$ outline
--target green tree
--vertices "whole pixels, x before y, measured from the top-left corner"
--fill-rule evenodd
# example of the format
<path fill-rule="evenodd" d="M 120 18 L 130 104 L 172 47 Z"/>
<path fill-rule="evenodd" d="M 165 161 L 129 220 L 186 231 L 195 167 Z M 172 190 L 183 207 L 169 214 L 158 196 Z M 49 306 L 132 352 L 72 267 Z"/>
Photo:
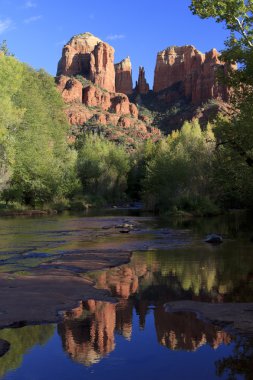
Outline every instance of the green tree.
<path fill-rule="evenodd" d="M 7 43 L 6 39 L 5 41 L 4 39 L 0 45 L 0 52 L 1 52 L 6 56 L 14 56 L 14 54 L 12 54 L 9 50 Z"/>
<path fill-rule="evenodd" d="M 239 45 L 244 46 L 253 47 L 253 35 L 252 31 L 253 23 L 253 1 L 251 0 L 192 0 L 190 7 L 191 11 L 195 14 L 199 16 L 204 19 L 209 18 L 214 18 L 216 22 L 221 23 L 225 22 L 227 29 L 231 32 L 230 37 L 228 41 L 235 45 Z M 237 36 L 234 35 L 237 33 Z"/>
<path fill-rule="evenodd" d="M 22 79 L 24 68 L 19 62 L 12 57 L 0 55 L 0 84 L 1 88 L 0 99 L 0 191 L 6 187 L 12 171 L 12 166 L 14 162 L 14 135 L 22 119 L 24 111 L 22 108 L 16 106 L 14 100 L 15 95 L 21 87 L 23 79 Z"/>
<path fill-rule="evenodd" d="M 15 58 L 3 55 L 0 59 L 0 81 L 3 91 L 0 96 L 0 132 L 1 156 L 0 160 L 1 170 L 6 172 L 4 183 L 2 183 L 2 194 L 5 200 L 17 200 L 33 207 L 53 200 L 57 197 L 67 196 L 72 189 L 76 182 L 75 166 L 76 162 L 76 154 L 68 147 L 67 140 L 68 125 L 64 113 L 62 100 L 55 87 L 54 80 L 42 70 L 36 71 L 24 64 L 18 62 Z"/>
<path fill-rule="evenodd" d="M 253 168 L 253 68 L 253 2 L 250 0 L 232 0 L 228 1 L 212 0 L 193 0 L 190 8 L 194 14 L 198 15 L 202 18 L 213 18 L 219 23 L 224 23 L 229 32 L 229 36 L 225 43 L 226 48 L 222 52 L 223 59 L 229 63 L 239 63 L 237 71 L 230 66 L 229 67 L 226 78 L 222 78 L 234 89 L 232 91 L 231 102 L 234 107 L 234 111 L 233 115 L 226 119 L 220 117 L 217 121 L 216 137 L 217 139 L 217 154 L 216 159 L 221 162 L 217 166 L 217 173 L 216 178 L 219 185 L 217 191 L 221 192 L 223 199 L 226 199 L 226 204 L 234 205 L 242 207 L 253 207 L 253 188 L 252 184 Z"/>
<path fill-rule="evenodd" d="M 122 198 L 127 187 L 127 176 L 129 169 L 129 157 L 124 148 L 97 135 L 86 135 L 82 148 L 79 150 L 78 155 L 77 167 L 79 176 L 83 186 L 84 193 L 87 194 L 99 196 L 108 200 L 118 200 Z"/>
<path fill-rule="evenodd" d="M 156 153 L 147 164 L 147 173 L 144 182 L 144 197 L 149 207 L 164 211 L 170 209 L 174 206 L 185 209 L 191 210 L 197 207 L 197 203 L 209 195 L 210 191 L 210 183 L 212 172 L 212 159 L 214 147 L 214 137 L 210 127 L 204 132 L 202 132 L 198 122 L 190 123 L 186 122 L 180 131 L 173 132 L 169 137 L 158 144 Z"/>

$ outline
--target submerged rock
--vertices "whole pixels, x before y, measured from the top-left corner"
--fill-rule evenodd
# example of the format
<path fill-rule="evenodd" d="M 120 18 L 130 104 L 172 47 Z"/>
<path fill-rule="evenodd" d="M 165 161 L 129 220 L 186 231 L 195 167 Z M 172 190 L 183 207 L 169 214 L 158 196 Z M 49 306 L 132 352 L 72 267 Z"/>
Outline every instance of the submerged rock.
<path fill-rule="evenodd" d="M 206 239 L 205 237 L 205 242 L 208 243 L 215 244 L 219 244 L 223 242 L 223 240 L 222 236 L 215 234 L 209 234 L 211 235 L 207 235 Z"/>

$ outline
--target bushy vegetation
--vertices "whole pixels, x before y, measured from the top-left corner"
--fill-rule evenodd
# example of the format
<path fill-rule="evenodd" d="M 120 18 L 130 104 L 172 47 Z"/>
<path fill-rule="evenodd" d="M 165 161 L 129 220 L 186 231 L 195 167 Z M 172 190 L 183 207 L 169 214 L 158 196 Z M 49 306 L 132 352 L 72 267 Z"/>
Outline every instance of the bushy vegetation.
<path fill-rule="evenodd" d="M 195 122 L 191 124 L 186 122 L 180 131 L 174 132 L 158 145 L 155 153 L 148 163 L 146 175 L 144 181 L 144 196 L 148 207 L 154 208 L 159 210 L 182 209 L 190 211 L 200 207 L 204 200 L 207 203 L 212 175 L 212 159 L 214 147 L 214 136 L 210 126 L 206 131 L 202 132 L 199 124 Z"/>
<path fill-rule="evenodd" d="M 68 126 L 63 111 L 62 101 L 55 88 L 53 79 L 42 70 L 37 72 L 26 65 L 19 62 L 13 57 L 2 54 L 0 58 L 0 81 L 2 89 L 0 99 L 0 139 L 1 155 L 0 162 L 2 198 L 7 202 L 14 200 L 33 206 L 40 205 L 59 197 L 68 195 L 75 181 L 75 152 L 71 151 L 67 143 L 67 132 Z"/>
<path fill-rule="evenodd" d="M 205 128 L 201 127 L 197 121 L 185 123 L 180 131 L 176 131 L 154 143 L 148 140 L 143 143 L 142 136 L 130 137 L 123 136 L 117 127 L 97 125 L 95 119 L 85 126 L 85 132 L 81 125 L 74 134 L 75 144 L 68 144 L 69 127 L 64 114 L 64 107 L 61 97 L 55 89 L 54 80 L 42 70 L 36 71 L 15 59 L 9 52 L 5 41 L 0 48 L 0 193 L 2 200 L 8 204 L 19 204 L 23 207 L 42 207 L 53 203 L 60 210 L 71 206 L 77 210 L 90 203 L 103 205 L 132 200 L 142 200 L 148 209 L 160 212 L 188 212 L 200 215 L 211 215 L 229 208 L 253 208 L 253 97 L 252 84 L 253 73 L 252 56 L 253 50 L 252 15 L 252 3 L 241 0 L 234 0 L 230 2 L 218 0 L 192 0 L 191 10 L 203 18 L 213 17 L 218 22 L 224 22 L 231 34 L 226 43 L 226 48 L 223 53 L 224 59 L 229 63 L 240 62 L 239 70 L 227 69 L 227 78 L 219 78 L 234 88 L 232 106 L 234 113 L 227 118 L 220 116 Z M 145 101 L 156 107 L 154 95 L 150 92 L 138 105 L 141 116 L 164 123 L 180 111 L 181 103 L 175 108 L 147 111 Z M 90 82 L 78 77 L 85 86 Z M 215 105 L 211 99 L 207 107 Z"/>
<path fill-rule="evenodd" d="M 248 207 L 253 208 L 253 106 L 253 65 L 252 61 L 253 47 L 253 6 L 252 1 L 242 0 L 192 0 L 191 9 L 193 13 L 204 19 L 213 18 L 216 22 L 224 24 L 229 32 L 229 36 L 225 43 L 226 47 L 222 53 L 222 58 L 227 62 L 231 64 L 238 63 L 238 69 L 228 68 L 227 76 L 220 79 L 233 89 L 232 104 L 234 107 L 234 115 L 228 119 L 220 118 L 216 121 L 217 127 L 216 132 L 217 144 L 216 165 L 217 171 L 216 184 L 219 189 L 220 200 L 226 207 Z"/>
<path fill-rule="evenodd" d="M 99 137 L 98 135 L 89 134 L 85 136 L 83 143 L 78 152 L 77 167 L 77 171 L 83 187 L 83 192 L 91 196 L 95 195 L 110 202 L 111 201 L 118 201 L 124 199 L 124 195 L 127 185 L 127 178 L 129 170 L 129 156 L 123 147 L 105 139 L 103 136 Z"/>

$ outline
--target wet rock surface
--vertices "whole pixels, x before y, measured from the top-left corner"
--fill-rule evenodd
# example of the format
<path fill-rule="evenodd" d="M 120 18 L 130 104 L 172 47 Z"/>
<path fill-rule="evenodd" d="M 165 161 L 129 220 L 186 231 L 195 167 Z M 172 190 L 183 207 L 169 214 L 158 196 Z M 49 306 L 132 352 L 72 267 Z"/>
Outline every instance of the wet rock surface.
<path fill-rule="evenodd" d="M 94 282 L 87 276 L 88 272 L 100 270 L 128 263 L 134 250 L 143 251 L 156 248 L 166 249 L 174 244 L 181 244 L 177 234 L 172 231 L 165 236 L 162 229 L 153 229 L 154 218 L 134 217 L 129 218 L 119 217 L 78 218 L 59 225 L 54 228 L 54 220 L 58 216 L 52 216 L 51 220 L 40 219 L 36 229 L 36 221 L 32 228 L 35 229 L 30 237 L 28 229 L 24 236 L 18 224 L 16 232 L 16 239 L 20 235 L 19 247 L 12 251 L 4 249 L 0 253 L 0 326 L 6 326 L 11 325 L 19 321 L 25 321 L 25 323 L 48 322 L 59 320 L 59 311 L 69 309 L 75 306 L 77 301 L 84 299 L 93 299 L 112 300 L 110 292 L 106 290 L 94 288 Z M 186 235 L 182 231 L 181 237 L 187 241 Z"/>

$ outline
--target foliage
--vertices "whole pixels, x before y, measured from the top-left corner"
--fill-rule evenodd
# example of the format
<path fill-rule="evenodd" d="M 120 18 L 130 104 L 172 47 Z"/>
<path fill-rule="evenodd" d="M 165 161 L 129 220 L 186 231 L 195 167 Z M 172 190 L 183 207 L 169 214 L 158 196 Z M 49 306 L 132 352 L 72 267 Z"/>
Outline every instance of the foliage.
<path fill-rule="evenodd" d="M 253 49 L 253 2 L 250 0 L 232 0 L 228 1 L 214 0 L 193 0 L 190 8 L 193 12 L 203 18 L 214 18 L 218 23 L 223 22 L 230 33 L 229 37 L 225 43 L 226 48 L 222 53 L 224 60 L 229 63 L 238 63 L 238 70 L 228 66 L 228 74 L 225 79 L 229 85 L 233 87 L 232 103 L 234 107 L 234 114 L 230 119 L 218 118 L 217 123 L 216 135 L 217 141 L 216 168 L 217 188 L 220 192 L 222 201 L 225 203 L 226 207 L 249 207 L 253 208 L 253 203 L 252 199 L 253 191 L 252 181 L 253 177 L 253 131 L 252 127 L 253 119 L 253 63 L 252 59 Z"/>
<path fill-rule="evenodd" d="M 79 176 L 83 186 L 83 190 L 85 194 L 92 194 L 103 197 L 108 200 L 117 200 L 121 199 L 126 189 L 127 181 L 127 176 L 129 169 L 129 157 L 124 148 L 107 140 L 101 136 L 89 134 L 91 135 L 86 135 L 83 145 L 78 153 L 77 168 Z"/>
<path fill-rule="evenodd" d="M 164 211 L 172 208 L 172 206 L 182 205 L 182 199 L 188 200 L 188 205 L 194 204 L 192 200 L 204 197 L 209 193 L 210 180 L 212 168 L 212 158 L 214 147 L 214 138 L 213 133 L 210 127 L 204 133 L 197 122 L 190 123 L 186 122 L 181 131 L 173 132 L 168 138 L 157 145 L 156 152 L 148 163 L 147 168 L 147 174 L 144 183 L 144 197 L 149 207 Z"/>
<path fill-rule="evenodd" d="M 227 29 L 231 31 L 233 38 L 235 32 L 238 33 L 240 39 L 240 43 L 245 45 L 252 46 L 253 38 L 252 28 L 253 24 L 253 4 L 252 0 L 192 0 L 192 5 L 191 3 L 190 8 L 193 13 L 198 15 L 202 18 L 214 18 L 217 23 L 225 22 Z"/>
<path fill-rule="evenodd" d="M 56 90 L 53 79 L 42 70 L 37 72 L 26 65 L 19 62 L 14 57 L 2 56 L 0 60 L 0 82 L 3 90 L 0 97 L 0 116 L 1 170 L 9 174 L 2 185 L 2 197 L 7 201 L 16 200 L 34 207 L 53 200 L 55 196 L 67 195 L 76 184 L 74 167 L 76 156 L 74 152 L 69 149 L 67 142 L 67 130 L 68 126 L 63 111 L 63 104 L 60 96 Z"/>
<path fill-rule="evenodd" d="M 24 67 L 12 57 L 0 55 L 0 84 L 1 88 L 0 99 L 0 190 L 5 188 L 10 177 L 13 163 L 14 161 L 14 138 L 13 136 L 19 124 L 24 112 L 22 108 L 16 106 L 14 102 L 14 97 L 20 88 L 22 83 L 22 76 L 24 71 Z"/>
<path fill-rule="evenodd" d="M 6 39 L 5 41 L 4 39 L 0 45 L 0 52 L 4 54 L 6 56 L 14 56 L 14 54 L 12 54 L 9 50 L 7 43 Z"/>
<path fill-rule="evenodd" d="M 130 170 L 128 176 L 128 185 L 127 192 L 131 199 L 136 200 L 140 200 L 141 198 L 143 187 L 143 183 L 147 173 L 147 164 L 156 153 L 157 147 L 158 145 L 154 144 L 150 139 L 145 141 L 141 144 L 138 144 L 135 150 L 131 153 L 130 160 Z"/>

